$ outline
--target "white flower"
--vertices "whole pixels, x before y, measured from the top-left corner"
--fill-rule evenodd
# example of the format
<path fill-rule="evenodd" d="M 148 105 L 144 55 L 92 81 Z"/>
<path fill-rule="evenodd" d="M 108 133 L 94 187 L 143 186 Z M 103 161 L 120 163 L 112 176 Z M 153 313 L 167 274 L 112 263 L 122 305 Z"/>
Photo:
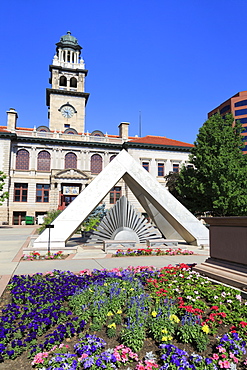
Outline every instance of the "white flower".
<path fill-rule="evenodd" d="M 236 299 L 237 299 L 241 302 L 242 297 L 241 297 L 240 293 L 239 295 L 236 295 Z"/>
<path fill-rule="evenodd" d="M 218 299 L 218 296 L 214 296 L 214 299 Z"/>
<path fill-rule="evenodd" d="M 227 300 L 227 303 L 232 303 L 232 300 Z"/>
<path fill-rule="evenodd" d="M 224 292 L 222 292 L 221 295 L 222 297 L 226 297 L 226 293 Z"/>

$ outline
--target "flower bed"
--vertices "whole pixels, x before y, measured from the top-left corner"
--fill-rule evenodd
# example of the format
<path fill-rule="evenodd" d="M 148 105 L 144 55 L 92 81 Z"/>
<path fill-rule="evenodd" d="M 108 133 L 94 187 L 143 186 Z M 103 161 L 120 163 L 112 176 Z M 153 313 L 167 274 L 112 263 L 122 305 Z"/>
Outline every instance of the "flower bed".
<path fill-rule="evenodd" d="M 112 256 L 114 257 L 118 257 L 139 256 L 148 256 L 152 255 L 157 256 L 168 255 L 172 256 L 173 255 L 193 255 L 194 253 L 193 251 L 185 250 L 184 250 L 180 248 L 173 249 L 175 248 L 171 248 L 164 250 L 159 248 L 153 249 L 149 247 L 145 248 L 140 248 L 136 250 L 129 248 L 126 250 L 118 249 L 114 255 Z"/>
<path fill-rule="evenodd" d="M 30 276 L 14 276 L 11 281 L 3 299 L 9 299 L 9 303 L 3 307 L 0 322 L 0 369 L 9 370 L 14 368 L 52 370 L 59 369 L 126 369 L 147 370 L 158 369 L 185 370 L 190 369 L 199 370 L 210 369 L 214 370 L 225 368 L 241 370 L 246 368 L 247 304 L 236 289 L 214 284 L 209 280 L 192 271 L 187 265 L 182 264 L 175 267 L 169 266 L 157 270 L 151 267 L 130 267 L 126 269 L 83 271 L 76 275 L 68 271 L 64 272 L 56 270 L 45 275 L 37 274 Z"/>
<path fill-rule="evenodd" d="M 53 253 L 41 254 L 37 252 L 32 252 L 29 254 L 25 254 L 20 258 L 25 261 L 42 260 L 46 260 L 61 259 L 65 259 L 69 256 L 66 254 L 65 256 L 62 251 L 58 251 L 57 253 Z"/>

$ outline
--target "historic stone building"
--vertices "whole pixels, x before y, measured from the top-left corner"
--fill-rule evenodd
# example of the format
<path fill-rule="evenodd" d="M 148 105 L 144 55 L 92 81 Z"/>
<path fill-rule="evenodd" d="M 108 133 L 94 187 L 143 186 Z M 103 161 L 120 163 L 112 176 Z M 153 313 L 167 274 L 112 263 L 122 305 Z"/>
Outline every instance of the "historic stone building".
<path fill-rule="evenodd" d="M 165 186 L 165 176 L 171 171 L 177 172 L 181 166 L 188 164 L 188 154 L 193 145 L 159 136 L 129 137 L 128 130 L 129 123 L 123 122 L 119 124 L 119 135 L 108 135 L 96 130 L 91 133 L 85 133 L 85 109 L 89 95 L 84 90 L 84 84 L 87 73 L 81 54 L 81 47 L 78 43 L 77 39 L 68 32 L 56 45 L 56 54 L 50 67 L 50 81 L 51 87 L 47 89 L 46 101 L 48 106 L 49 126 L 41 126 L 37 128 L 21 128 L 17 126 L 18 113 L 12 108 L 7 111 L 7 126 L 0 126 L 0 170 L 8 176 L 5 180 L 4 191 L 9 191 L 9 197 L 0 208 L 0 224 L 21 224 L 27 216 L 37 217 L 55 209 L 64 209 L 101 171 L 120 152 L 123 147 L 148 171 Z M 122 180 L 111 191 L 103 201 L 108 209 L 122 195 L 126 196 L 135 206 L 141 212 L 141 207 Z"/>

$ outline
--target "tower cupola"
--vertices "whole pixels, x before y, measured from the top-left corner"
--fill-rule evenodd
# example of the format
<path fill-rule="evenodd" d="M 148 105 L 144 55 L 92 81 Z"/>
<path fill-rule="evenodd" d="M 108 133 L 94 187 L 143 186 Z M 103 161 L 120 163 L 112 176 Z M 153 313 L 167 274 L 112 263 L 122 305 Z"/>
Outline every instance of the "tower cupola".
<path fill-rule="evenodd" d="M 54 57 L 53 61 L 53 65 L 59 65 L 64 67 L 65 66 L 71 68 L 84 68 L 84 63 L 83 59 L 80 59 L 80 56 L 82 48 L 78 43 L 78 40 L 73 36 L 72 36 L 70 31 L 68 31 L 66 35 L 63 35 L 58 43 L 56 43 L 56 54 Z"/>

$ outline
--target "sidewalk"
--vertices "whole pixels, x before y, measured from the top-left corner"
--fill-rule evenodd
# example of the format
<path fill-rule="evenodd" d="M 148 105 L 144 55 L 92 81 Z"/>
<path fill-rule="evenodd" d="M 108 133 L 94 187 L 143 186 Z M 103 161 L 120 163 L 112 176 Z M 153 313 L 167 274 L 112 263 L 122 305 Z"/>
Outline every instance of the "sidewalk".
<path fill-rule="evenodd" d="M 35 232 L 36 226 L 0 226 L 0 297 L 12 275 L 33 274 L 38 272 L 42 273 L 56 269 L 69 271 L 78 272 L 84 269 L 99 269 L 126 268 L 129 266 L 154 266 L 158 268 L 171 264 L 174 265 L 181 263 L 193 264 L 194 263 L 198 264 L 203 262 L 209 257 L 209 249 L 201 250 L 197 247 L 191 246 L 186 246 L 187 249 L 191 250 L 195 253 L 194 255 L 162 256 L 119 257 L 115 258 L 106 254 L 98 247 L 83 247 L 78 237 L 73 238 L 68 242 L 74 245 L 79 244 L 78 253 L 71 258 L 65 260 L 23 261 L 19 262 L 22 255 L 22 248 L 27 246 L 29 237 Z"/>

